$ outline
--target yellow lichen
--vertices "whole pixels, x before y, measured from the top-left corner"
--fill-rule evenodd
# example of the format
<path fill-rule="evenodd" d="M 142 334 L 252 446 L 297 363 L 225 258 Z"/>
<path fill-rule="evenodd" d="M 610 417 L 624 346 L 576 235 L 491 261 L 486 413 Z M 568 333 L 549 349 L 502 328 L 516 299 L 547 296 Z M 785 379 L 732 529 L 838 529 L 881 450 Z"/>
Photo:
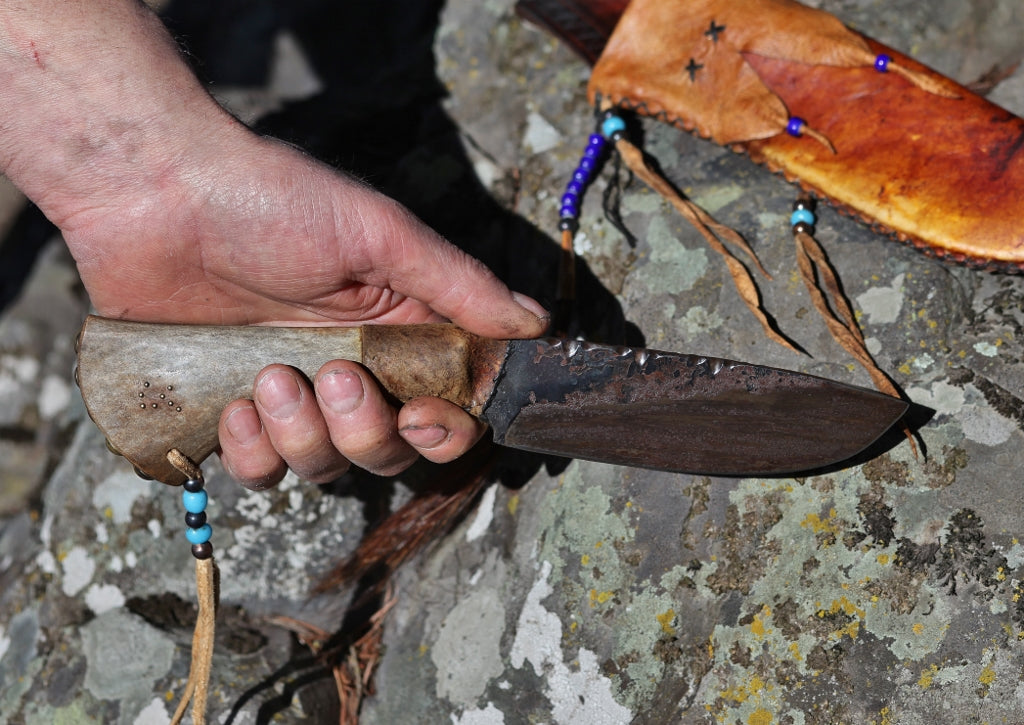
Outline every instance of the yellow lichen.
<path fill-rule="evenodd" d="M 918 681 L 918 685 L 923 689 L 928 689 L 933 683 L 934 677 L 938 671 L 938 666 L 933 664 L 930 668 L 924 671 Z"/>
<path fill-rule="evenodd" d="M 763 638 L 768 634 L 772 632 L 772 629 L 766 626 L 765 622 L 772 614 L 770 607 L 764 605 L 760 613 L 754 615 L 750 628 L 752 633 L 759 638 Z"/>
<path fill-rule="evenodd" d="M 800 524 L 804 528 L 810 528 L 815 534 L 822 533 L 828 533 L 837 536 L 840 532 L 840 526 L 835 520 L 837 514 L 834 508 L 829 511 L 828 515 L 824 520 L 816 513 L 809 513 Z"/>
<path fill-rule="evenodd" d="M 820 618 L 837 615 L 841 613 L 855 618 L 832 633 L 833 638 L 841 639 L 844 635 L 854 639 L 858 636 L 861 620 L 865 617 L 866 611 L 852 602 L 845 595 L 833 601 L 828 609 L 819 609 L 817 614 Z"/>
<path fill-rule="evenodd" d="M 670 635 L 675 635 L 676 631 L 674 624 L 676 614 L 673 608 L 670 608 L 663 613 L 656 615 L 656 618 L 660 625 L 663 632 Z"/>

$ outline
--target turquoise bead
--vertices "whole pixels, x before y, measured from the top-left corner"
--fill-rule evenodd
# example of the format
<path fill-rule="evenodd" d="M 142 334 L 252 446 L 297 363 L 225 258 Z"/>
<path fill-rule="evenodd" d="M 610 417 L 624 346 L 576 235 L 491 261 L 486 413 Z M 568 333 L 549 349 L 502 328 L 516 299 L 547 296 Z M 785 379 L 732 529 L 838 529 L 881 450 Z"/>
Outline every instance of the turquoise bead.
<path fill-rule="evenodd" d="M 802 222 L 805 224 L 813 226 L 815 223 L 815 215 L 810 211 L 806 209 L 796 209 L 791 216 L 791 225 L 795 226 L 797 224 Z"/>
<path fill-rule="evenodd" d="M 185 534 L 188 541 L 192 544 L 202 544 L 208 542 L 212 535 L 212 528 L 209 524 L 205 524 L 198 528 L 186 528 Z"/>
<path fill-rule="evenodd" d="M 183 491 L 182 496 L 183 503 L 185 510 L 191 513 L 200 513 L 204 511 L 207 505 L 208 500 L 208 496 L 205 491 L 191 492 L 187 491 Z"/>
<path fill-rule="evenodd" d="M 609 116 L 608 118 L 604 119 L 601 125 L 602 134 L 607 138 L 611 138 L 615 133 L 625 131 L 626 127 L 625 121 L 621 118 L 617 116 Z"/>

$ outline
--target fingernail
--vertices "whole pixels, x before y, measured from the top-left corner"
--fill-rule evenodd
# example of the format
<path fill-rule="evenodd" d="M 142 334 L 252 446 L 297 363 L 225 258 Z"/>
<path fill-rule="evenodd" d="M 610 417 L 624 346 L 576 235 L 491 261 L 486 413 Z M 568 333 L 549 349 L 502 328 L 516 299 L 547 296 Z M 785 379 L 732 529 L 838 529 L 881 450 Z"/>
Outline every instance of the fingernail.
<path fill-rule="evenodd" d="M 295 414 L 299 407 L 301 399 L 301 392 L 295 377 L 291 374 L 280 370 L 268 373 L 261 377 L 256 386 L 256 396 L 263 409 L 271 416 L 277 419 L 286 419 Z"/>
<path fill-rule="evenodd" d="M 407 442 L 417 448 L 430 449 L 436 447 L 450 437 L 450 431 L 446 428 L 440 425 L 431 425 L 427 426 L 411 426 L 400 429 L 400 433 Z"/>
<path fill-rule="evenodd" d="M 550 312 L 545 309 L 540 303 L 530 297 L 518 292 L 513 292 L 512 296 L 519 306 L 525 309 L 542 321 L 549 321 L 551 317 Z"/>
<path fill-rule="evenodd" d="M 365 393 L 361 379 L 358 374 L 350 371 L 339 370 L 325 373 L 317 380 L 317 392 L 323 402 L 334 412 L 338 414 L 348 414 L 355 410 L 363 401 Z"/>
<path fill-rule="evenodd" d="M 248 445 L 254 442 L 262 432 L 262 424 L 255 410 L 250 407 L 242 407 L 231 412 L 225 422 L 228 433 L 239 443 L 243 445 Z"/>

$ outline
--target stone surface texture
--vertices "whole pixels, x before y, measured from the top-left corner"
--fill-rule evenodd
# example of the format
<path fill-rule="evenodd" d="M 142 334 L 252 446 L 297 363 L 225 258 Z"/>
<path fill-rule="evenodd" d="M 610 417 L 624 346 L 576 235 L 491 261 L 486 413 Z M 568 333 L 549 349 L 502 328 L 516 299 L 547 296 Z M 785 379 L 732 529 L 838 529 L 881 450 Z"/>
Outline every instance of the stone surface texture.
<path fill-rule="evenodd" d="M 362 722 L 472 725 L 665 723 L 822 724 L 1020 723 L 1024 718 L 1024 534 L 1021 472 L 1024 468 L 1024 279 L 944 266 L 823 208 L 817 228 L 878 360 L 914 402 L 935 411 L 919 430 L 923 456 L 901 441 L 871 460 L 829 473 L 799 478 L 719 479 L 515 456 L 461 524 L 397 574 L 375 694 L 364 703 Z M 557 41 L 514 17 L 512 0 L 451 0 L 445 4 L 380 3 L 382 30 L 328 24 L 306 3 L 275 25 L 262 2 L 231 19 L 250 35 L 216 33 L 214 12 L 192 13 L 190 23 L 211 23 L 210 38 L 183 31 L 197 54 L 265 51 L 263 76 L 251 77 L 212 59 L 204 67 L 217 92 L 239 115 L 362 174 L 479 256 L 514 285 L 550 303 L 556 254 L 557 199 L 594 122 L 584 92 L 588 69 Z M 138 480 L 87 420 L 71 381 L 73 336 L 86 305 L 67 254 L 54 242 L 0 324 L 0 723 L 167 723 L 188 670 L 195 591 L 177 491 Z M 603 173 L 586 200 L 576 245 L 582 264 L 579 334 L 786 367 L 866 386 L 871 381 L 830 338 L 798 279 L 788 218 L 795 190 L 743 157 L 654 123 L 646 123 L 644 146 L 685 193 L 751 241 L 774 280 L 760 284 L 766 308 L 809 353 L 801 356 L 768 342 L 738 299 L 723 265 L 666 203 L 635 183 L 622 191 L 621 212 L 635 247 L 604 217 L 600 198 L 612 175 Z M 336 722 L 331 679 L 275 617 L 289 616 L 337 630 L 352 592 L 309 598 L 309 588 L 387 510 L 408 498 L 430 471 L 421 466 L 392 481 L 357 475 L 319 488 L 291 478 L 269 493 L 242 491 L 211 461 L 205 464 L 222 588 L 210 707 L 211 723 Z M 811 4 L 965 82 L 987 77 L 996 102 L 1024 114 L 1024 10 L 1018 0 L 822 0 Z M 346 79 L 345 60 L 324 60 L 360 41 L 408 59 L 388 73 Z M 411 20 L 437 12 L 425 40 Z M 171 24 L 186 2 L 165 7 Z M 402 43 L 371 43 L 380 32 Z"/>

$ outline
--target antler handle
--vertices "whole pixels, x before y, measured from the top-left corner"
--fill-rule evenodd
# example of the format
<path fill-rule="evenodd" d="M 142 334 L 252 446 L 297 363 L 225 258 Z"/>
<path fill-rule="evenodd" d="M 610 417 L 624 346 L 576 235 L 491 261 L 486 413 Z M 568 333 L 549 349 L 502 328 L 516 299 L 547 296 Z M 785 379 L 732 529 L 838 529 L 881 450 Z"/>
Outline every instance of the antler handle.
<path fill-rule="evenodd" d="M 172 447 L 199 463 L 217 448 L 220 412 L 232 400 L 251 397 L 255 375 L 270 363 L 287 363 L 311 378 L 324 363 L 337 358 L 363 362 L 390 395 L 402 402 L 421 396 L 442 397 L 477 415 L 488 399 L 505 357 L 508 342 L 481 338 L 449 325 L 334 327 L 189 326 L 127 322 L 89 316 L 79 334 L 76 379 L 91 418 L 106 436 L 109 446 L 132 463 L 140 474 L 176 486 L 185 479 L 166 459 Z"/>

